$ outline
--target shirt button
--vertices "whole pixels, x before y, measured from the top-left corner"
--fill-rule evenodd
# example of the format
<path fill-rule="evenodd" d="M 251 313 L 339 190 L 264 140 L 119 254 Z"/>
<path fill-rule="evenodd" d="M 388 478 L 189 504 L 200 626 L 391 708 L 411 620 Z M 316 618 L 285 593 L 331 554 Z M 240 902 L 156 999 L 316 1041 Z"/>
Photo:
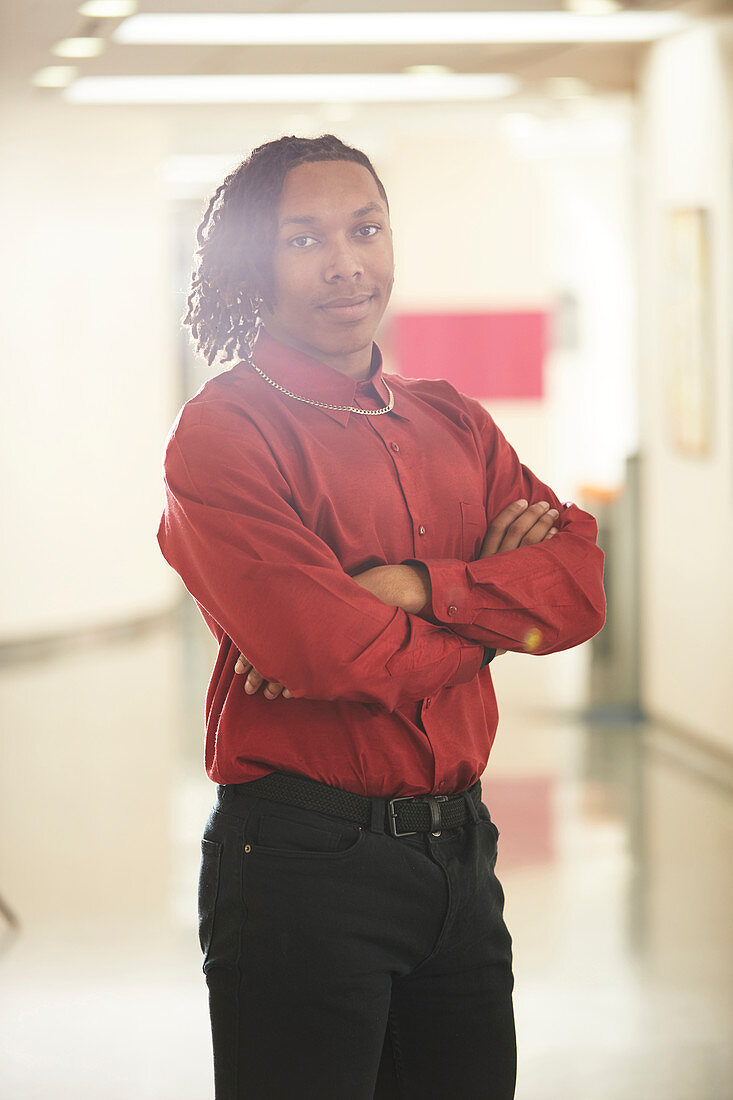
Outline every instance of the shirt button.
<path fill-rule="evenodd" d="M 431 703 L 431 697 L 427 697 L 424 701 L 424 708 L 430 707 Z"/>
<path fill-rule="evenodd" d="M 400 450 L 399 444 L 393 441 L 390 444 L 391 449 L 395 452 L 399 452 Z"/>
<path fill-rule="evenodd" d="M 426 530 L 426 529 L 423 525 L 419 525 L 418 532 L 421 536 L 425 534 Z"/>
<path fill-rule="evenodd" d="M 456 614 L 458 608 L 454 605 L 450 605 L 447 610 L 448 615 L 452 615 Z"/>

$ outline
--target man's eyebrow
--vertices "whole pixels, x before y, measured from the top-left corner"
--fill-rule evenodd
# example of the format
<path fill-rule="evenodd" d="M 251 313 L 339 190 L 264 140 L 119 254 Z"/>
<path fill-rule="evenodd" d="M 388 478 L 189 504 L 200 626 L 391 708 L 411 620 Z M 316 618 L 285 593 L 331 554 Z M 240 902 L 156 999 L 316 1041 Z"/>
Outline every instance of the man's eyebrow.
<path fill-rule="evenodd" d="M 280 223 L 281 228 L 292 223 L 310 225 L 317 224 L 321 221 L 318 217 L 306 215 L 296 215 L 283 219 Z M 386 212 L 383 206 L 379 203 L 373 201 L 353 212 L 351 218 L 354 220 L 373 212 L 377 212 L 384 215 Z"/>

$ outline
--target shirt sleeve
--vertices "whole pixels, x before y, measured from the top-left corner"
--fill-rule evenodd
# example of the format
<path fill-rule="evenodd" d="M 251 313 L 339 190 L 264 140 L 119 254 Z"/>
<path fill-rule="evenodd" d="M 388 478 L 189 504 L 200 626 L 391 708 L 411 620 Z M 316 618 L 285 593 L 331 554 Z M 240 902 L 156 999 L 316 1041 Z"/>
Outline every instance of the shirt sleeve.
<path fill-rule="evenodd" d="M 431 600 L 421 613 L 430 622 L 445 624 L 461 636 L 492 647 L 540 655 L 565 650 L 586 641 L 600 630 L 605 622 L 606 603 L 603 585 L 603 553 L 597 544 L 597 523 L 593 517 L 572 503 L 561 503 L 554 492 L 521 463 L 516 453 L 479 401 L 462 397 L 480 423 L 488 483 L 487 523 L 514 501 L 525 498 L 531 504 L 544 499 L 558 510 L 557 533 L 550 541 L 499 553 L 478 561 L 404 559 L 402 564 L 422 564 L 428 569 L 432 589 Z"/>
<path fill-rule="evenodd" d="M 157 534 L 161 550 L 188 590 L 264 678 L 285 684 L 295 698 L 342 699 L 381 705 L 391 711 L 401 704 L 434 695 L 441 688 L 471 681 L 480 669 L 483 647 L 440 626 L 386 604 L 346 574 L 332 549 L 304 524 L 290 501 L 290 490 L 266 441 L 253 423 L 241 417 L 242 432 L 221 431 L 195 420 L 187 425 L 184 416 L 169 437 L 164 458 L 165 508 Z"/>

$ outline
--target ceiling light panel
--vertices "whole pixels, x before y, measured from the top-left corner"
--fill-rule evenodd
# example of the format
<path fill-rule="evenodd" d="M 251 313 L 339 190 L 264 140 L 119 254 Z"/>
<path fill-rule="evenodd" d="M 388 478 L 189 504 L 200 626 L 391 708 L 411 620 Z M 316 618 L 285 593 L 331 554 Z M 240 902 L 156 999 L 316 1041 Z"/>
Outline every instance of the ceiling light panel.
<path fill-rule="evenodd" d="M 616 12 L 621 9 L 621 3 L 616 0 L 565 0 L 565 8 L 570 11 L 582 14 L 593 15 L 602 15 Z"/>
<path fill-rule="evenodd" d="M 106 44 L 104 38 L 92 37 L 76 37 L 62 40 L 52 47 L 52 52 L 57 56 L 75 58 L 86 58 L 99 56 L 104 50 Z"/>
<path fill-rule="evenodd" d="M 649 41 L 690 25 L 690 18 L 681 13 L 644 11 L 622 12 L 606 15 L 586 15 L 563 11 L 545 12 L 430 12 L 231 14 L 168 14 L 140 13 L 122 22 L 113 33 L 115 42 L 130 44 L 280 45 L 331 44 L 450 44 L 495 43 Z"/>
<path fill-rule="evenodd" d="M 77 9 L 79 14 L 91 18 L 125 18 L 135 14 L 138 6 L 136 0 L 88 0 Z"/>
<path fill-rule="evenodd" d="M 121 103 L 179 104 L 184 103 L 319 103 L 336 101 L 373 102 L 469 101 L 495 99 L 515 94 L 520 85 L 516 78 L 507 74 L 307 74 L 152 76 L 84 77 L 65 90 L 64 97 L 71 102 L 100 104 Z"/>
<path fill-rule="evenodd" d="M 77 77 L 78 69 L 73 66 L 48 66 L 36 72 L 31 79 L 31 83 L 38 87 L 57 88 L 65 88 Z"/>

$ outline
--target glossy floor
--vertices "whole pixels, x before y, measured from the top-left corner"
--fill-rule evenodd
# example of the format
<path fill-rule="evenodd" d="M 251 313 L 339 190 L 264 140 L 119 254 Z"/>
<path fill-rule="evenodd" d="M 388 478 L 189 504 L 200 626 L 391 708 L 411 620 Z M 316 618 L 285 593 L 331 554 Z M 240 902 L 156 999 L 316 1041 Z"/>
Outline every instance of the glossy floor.
<path fill-rule="evenodd" d="M 505 918 L 514 940 L 515 1000 L 519 1055 L 517 1100 L 726 1100 L 733 1095 L 733 886 L 730 854 L 733 849 L 733 787 L 730 762 L 682 738 L 645 726 L 594 723 L 506 714 L 484 783 L 484 798 L 500 830 L 498 873 L 506 894 Z M 0 1095 L 11 1100 L 87 1098 L 91 1100 L 207 1100 L 212 1096 L 207 1007 L 192 912 L 200 830 L 211 801 L 212 786 L 198 774 L 178 783 L 172 824 L 176 872 L 170 920 L 138 925 L 93 919 L 68 925 L 33 924 L 3 939 L 0 960 Z"/>

